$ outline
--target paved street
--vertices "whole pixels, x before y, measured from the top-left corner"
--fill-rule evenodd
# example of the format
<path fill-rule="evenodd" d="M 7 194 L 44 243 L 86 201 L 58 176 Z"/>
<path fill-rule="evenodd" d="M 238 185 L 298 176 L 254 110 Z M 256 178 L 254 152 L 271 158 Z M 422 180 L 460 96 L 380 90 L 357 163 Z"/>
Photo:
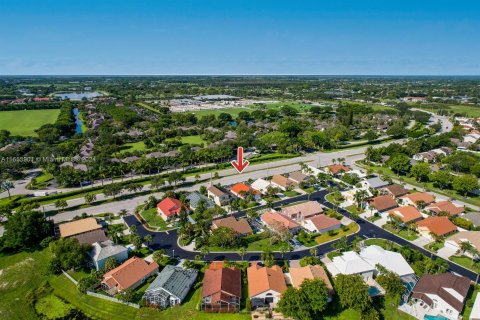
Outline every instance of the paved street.
<path fill-rule="evenodd" d="M 135 225 L 140 236 L 144 237 L 148 234 L 152 235 L 154 240 L 150 245 L 151 250 L 165 249 L 168 255 L 189 259 L 193 259 L 197 253 L 184 250 L 177 244 L 177 230 L 171 230 L 167 232 L 155 232 L 147 231 L 134 215 L 124 217 L 125 222 L 130 226 Z M 438 257 L 422 247 L 419 247 L 414 244 L 383 229 L 363 219 L 359 219 L 360 230 L 357 234 L 351 235 L 347 238 L 351 241 L 354 237 L 359 236 L 363 238 L 383 238 L 394 242 L 402 246 L 408 246 L 428 256 L 435 258 Z M 234 260 L 240 260 L 241 258 L 236 252 L 229 253 L 211 253 L 206 256 L 206 260 L 211 261 Z M 473 281 L 476 281 L 477 277 L 476 273 L 449 261 L 447 262 L 451 271 L 467 277 Z M 310 199 L 317 201 L 330 209 L 334 206 L 324 198 L 328 191 L 323 190 L 312 194 Z M 302 257 L 310 255 L 309 250 L 305 250 L 286 253 L 284 259 L 294 260 L 301 259 Z M 318 255 L 323 255 L 333 250 L 331 246 L 333 242 L 317 246 Z M 251 261 L 261 260 L 261 252 L 249 252 L 243 259 Z M 280 204 L 287 204 L 292 202 L 299 201 L 301 197 L 285 200 Z M 349 212 L 339 207 L 338 210 L 342 215 L 349 217 Z M 236 218 L 245 215 L 245 211 L 240 211 L 235 214 Z M 275 258 L 280 259 L 282 258 L 280 253 L 275 253 Z"/>

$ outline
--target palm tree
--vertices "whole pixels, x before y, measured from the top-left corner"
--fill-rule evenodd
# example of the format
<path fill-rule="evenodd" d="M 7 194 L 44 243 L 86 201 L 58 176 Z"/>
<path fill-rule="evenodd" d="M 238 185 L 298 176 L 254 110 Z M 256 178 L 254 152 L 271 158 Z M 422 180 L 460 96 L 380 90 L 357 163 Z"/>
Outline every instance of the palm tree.
<path fill-rule="evenodd" d="M 357 208 L 361 208 L 362 206 L 363 201 L 368 197 L 368 194 L 366 190 L 360 189 L 354 195 L 354 199 L 357 205 Z"/>
<path fill-rule="evenodd" d="M 147 248 L 149 245 L 153 240 L 153 238 L 151 234 L 147 234 L 144 238 L 144 239 L 147 243 Z"/>
<path fill-rule="evenodd" d="M 128 210 L 126 209 L 121 209 L 118 214 L 118 216 L 123 217 L 127 215 L 128 214 Z"/>
<path fill-rule="evenodd" d="M 318 251 L 317 247 L 314 247 L 309 250 L 309 251 L 312 256 L 317 256 Z"/>
<path fill-rule="evenodd" d="M 272 263 L 273 265 L 274 257 L 272 251 L 268 248 L 264 250 L 261 255 L 261 259 L 262 259 L 265 265 L 270 266 Z"/>
<path fill-rule="evenodd" d="M 460 249 L 463 255 L 465 255 L 466 252 L 471 252 L 473 248 L 474 249 L 475 249 L 472 244 L 468 241 L 462 241 L 460 245 Z"/>

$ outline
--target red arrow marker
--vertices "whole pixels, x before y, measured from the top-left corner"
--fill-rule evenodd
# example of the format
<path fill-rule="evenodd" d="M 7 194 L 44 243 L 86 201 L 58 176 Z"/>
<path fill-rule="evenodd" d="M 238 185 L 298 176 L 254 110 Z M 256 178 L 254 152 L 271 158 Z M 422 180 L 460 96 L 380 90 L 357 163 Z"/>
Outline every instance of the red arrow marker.
<path fill-rule="evenodd" d="M 244 161 L 243 156 L 243 147 L 238 147 L 237 150 L 237 160 L 235 160 L 231 161 L 231 163 L 239 173 L 243 173 L 241 172 L 249 165 L 249 161 L 247 160 Z"/>

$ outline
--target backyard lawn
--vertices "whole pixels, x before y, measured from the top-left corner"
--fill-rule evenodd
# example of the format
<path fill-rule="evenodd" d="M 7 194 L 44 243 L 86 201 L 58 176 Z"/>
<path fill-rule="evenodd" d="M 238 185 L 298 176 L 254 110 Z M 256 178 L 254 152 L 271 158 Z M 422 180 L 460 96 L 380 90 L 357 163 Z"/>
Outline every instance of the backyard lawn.
<path fill-rule="evenodd" d="M 376 245 L 389 250 L 393 247 L 399 249 L 402 247 L 397 244 L 390 241 L 383 239 L 373 238 L 371 239 L 366 239 L 363 243 L 367 246 L 372 245 Z"/>
<path fill-rule="evenodd" d="M 60 109 L 50 109 L 46 110 L 31 110 L 9 111 L 0 111 L 0 130 L 6 130 L 10 131 L 12 135 L 27 136 L 36 136 L 35 130 L 46 124 L 53 123 L 55 122 L 60 112 Z"/>

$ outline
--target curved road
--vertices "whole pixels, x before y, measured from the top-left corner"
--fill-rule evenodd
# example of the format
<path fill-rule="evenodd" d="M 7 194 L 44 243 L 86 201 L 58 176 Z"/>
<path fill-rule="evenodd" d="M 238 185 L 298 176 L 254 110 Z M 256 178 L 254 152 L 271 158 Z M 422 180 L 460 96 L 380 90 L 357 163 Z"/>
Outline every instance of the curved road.
<path fill-rule="evenodd" d="M 156 232 L 147 230 L 134 215 L 123 217 L 128 226 L 135 225 L 140 236 L 145 237 L 148 233 L 153 237 L 153 241 L 149 245 L 151 250 L 165 249 L 167 253 L 176 257 L 193 260 L 199 252 L 188 251 L 179 246 L 177 242 L 178 238 L 177 229 L 160 232 Z M 359 232 L 347 237 L 349 241 L 358 236 L 365 238 L 383 238 L 394 242 L 401 246 L 408 246 L 426 255 L 436 259 L 436 255 L 412 243 L 373 224 L 366 220 L 360 218 L 356 221 L 360 226 Z M 239 261 L 242 259 L 237 252 L 210 252 L 204 259 L 208 261 L 220 261 L 224 260 Z M 451 271 L 466 277 L 476 282 L 478 274 L 470 270 L 449 261 L 447 262 Z M 302 250 L 284 253 L 283 259 L 278 251 L 274 253 L 275 259 L 281 260 L 282 259 L 295 260 L 310 255 L 309 248 Z M 327 191 L 323 190 L 311 194 L 310 200 L 314 200 L 329 208 L 333 208 L 333 205 L 325 199 Z M 317 248 L 318 255 L 324 255 L 333 250 L 332 245 L 335 241 L 318 245 Z M 297 197 L 280 201 L 274 204 L 279 206 L 302 200 L 307 200 L 307 195 Z M 261 260 L 261 252 L 249 252 L 245 255 L 244 260 L 251 261 L 256 261 Z M 342 208 L 338 208 L 337 211 L 346 217 L 350 216 L 349 212 Z M 243 210 L 233 214 L 238 217 L 244 216 L 247 212 Z M 257 207 L 260 209 L 265 207 Z"/>

